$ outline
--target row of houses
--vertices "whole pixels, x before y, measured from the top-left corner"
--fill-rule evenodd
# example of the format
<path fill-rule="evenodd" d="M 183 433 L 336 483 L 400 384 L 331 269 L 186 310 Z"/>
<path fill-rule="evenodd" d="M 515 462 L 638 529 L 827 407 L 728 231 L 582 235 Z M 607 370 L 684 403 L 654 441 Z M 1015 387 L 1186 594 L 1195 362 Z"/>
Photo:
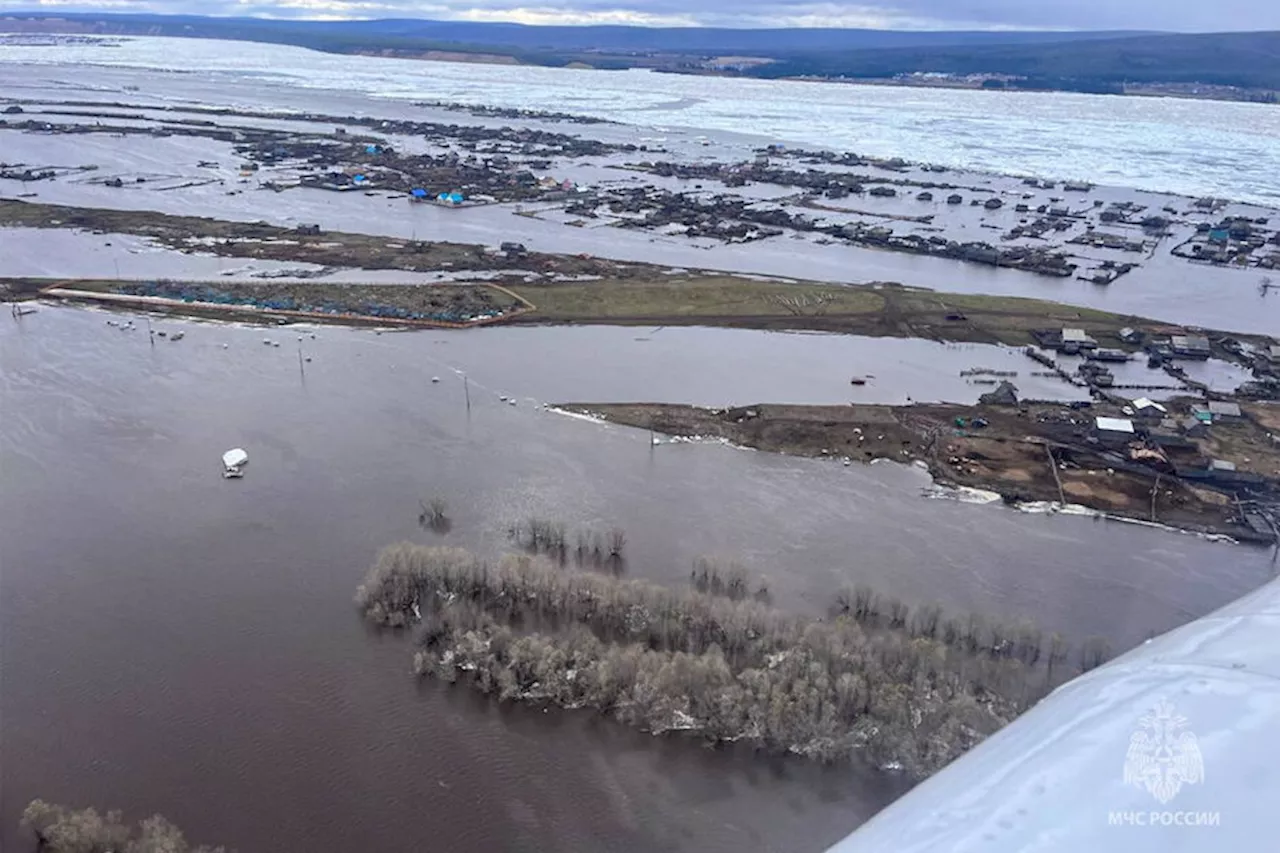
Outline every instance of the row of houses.
<path fill-rule="evenodd" d="M 1100 350 L 1099 343 L 1082 328 L 1064 327 L 1058 330 L 1036 330 L 1032 333 L 1042 345 L 1069 355 L 1088 354 Z M 1170 336 L 1168 342 L 1154 341 L 1147 344 L 1147 350 L 1168 357 L 1186 359 L 1208 359 L 1211 354 L 1211 344 L 1207 336 L 1195 334 L 1179 334 Z M 1141 343 L 1144 337 L 1141 332 L 1131 329 L 1121 329 L 1119 335 L 1125 342 L 1133 344 Z M 1280 347 L 1272 347 L 1273 350 L 1280 350 Z"/>
<path fill-rule="evenodd" d="M 1213 401 L 1192 406 L 1187 414 L 1176 415 L 1164 404 L 1145 398 L 1137 398 L 1122 410 L 1126 417 L 1100 416 L 1095 418 L 1091 440 L 1102 448 L 1120 453 L 1132 463 L 1213 485 L 1234 486 L 1262 483 L 1263 477 L 1238 471 L 1234 462 L 1204 456 L 1197 440 L 1207 437 L 1213 424 L 1241 421 L 1243 414 L 1238 404 L 1228 401 Z"/>

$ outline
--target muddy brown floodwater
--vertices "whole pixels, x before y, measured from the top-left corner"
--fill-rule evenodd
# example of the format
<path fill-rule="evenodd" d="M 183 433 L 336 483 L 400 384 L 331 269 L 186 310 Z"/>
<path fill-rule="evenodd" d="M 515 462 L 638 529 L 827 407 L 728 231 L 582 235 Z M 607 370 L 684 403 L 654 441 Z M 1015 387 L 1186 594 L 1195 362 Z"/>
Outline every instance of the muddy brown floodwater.
<path fill-rule="evenodd" d="M 37 313 L 0 324 L 0 849 L 24 851 L 17 816 L 31 797 L 168 815 L 192 836 L 249 851 L 822 850 L 900 793 L 898 781 L 856 768 L 823 769 L 787 760 L 767 761 L 628 731 L 583 714 L 498 707 L 466 689 L 413 680 L 408 641 L 365 631 L 350 600 L 378 547 L 396 540 L 443 541 L 416 526 L 420 498 L 447 498 L 455 526 L 444 540 L 495 555 L 506 546 L 505 525 L 535 513 L 627 532 L 630 574 L 680 584 L 696 554 L 731 554 L 767 577 L 780 608 L 820 612 L 838 586 L 864 580 L 913 604 L 939 600 L 954 610 L 1029 617 L 1075 638 L 1104 633 L 1120 648 L 1213 609 L 1270 577 L 1267 553 L 1156 530 L 1076 518 L 1053 518 L 921 497 L 922 473 L 894 465 L 850 466 L 700 445 L 650 445 L 646 434 L 562 417 L 530 402 L 591 396 L 611 370 L 641 391 L 643 370 L 667 370 L 655 391 L 690 398 L 708 393 L 700 384 L 679 395 L 678 374 L 608 340 L 633 341 L 636 329 L 594 330 L 595 353 L 627 352 L 632 362 L 544 344 L 564 329 L 388 334 L 331 327 L 305 333 L 306 375 L 299 372 L 297 331 L 158 320 L 155 328 L 187 334 L 149 347 L 143 317 L 131 333 L 106 324 L 122 315 L 42 305 Z M 219 455 L 237 445 L 251 454 L 244 480 L 221 479 Z M 830 346 L 821 336 L 787 336 L 786 346 Z M 471 375 L 471 414 L 451 365 Z M 769 348 L 781 338 L 761 333 L 739 346 Z M 739 393 L 730 378 L 715 387 L 729 402 Z"/>

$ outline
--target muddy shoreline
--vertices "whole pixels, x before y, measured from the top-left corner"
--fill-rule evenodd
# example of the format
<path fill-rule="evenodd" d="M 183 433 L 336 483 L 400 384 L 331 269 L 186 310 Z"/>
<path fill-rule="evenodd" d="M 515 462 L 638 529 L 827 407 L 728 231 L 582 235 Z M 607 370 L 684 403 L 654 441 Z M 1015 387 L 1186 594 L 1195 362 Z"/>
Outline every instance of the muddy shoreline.
<path fill-rule="evenodd" d="M 901 407 L 876 405 L 826 406 L 761 405 L 720 409 L 652 403 L 624 404 L 572 404 L 560 408 L 668 436 L 710 438 L 765 451 L 832 459 L 847 464 L 883 459 L 924 465 L 939 485 L 995 492 L 1008 504 L 1046 503 L 1079 505 L 1105 514 L 1266 545 L 1275 542 L 1274 532 L 1255 529 L 1243 518 L 1239 491 L 1190 481 L 1171 471 L 1146 470 L 1126 462 L 1116 447 L 1091 445 L 1089 431 L 1095 416 L 1112 414 L 1107 408 L 1032 403 L 1021 406 L 923 404 Z M 1274 444 L 1269 457 L 1249 462 L 1262 480 L 1255 493 L 1265 514 L 1280 517 L 1280 446 Z M 1275 406 L 1260 406 L 1232 430 L 1241 434 L 1263 431 L 1280 417 Z M 1220 440 L 1195 452 L 1219 448 L 1227 442 Z"/>

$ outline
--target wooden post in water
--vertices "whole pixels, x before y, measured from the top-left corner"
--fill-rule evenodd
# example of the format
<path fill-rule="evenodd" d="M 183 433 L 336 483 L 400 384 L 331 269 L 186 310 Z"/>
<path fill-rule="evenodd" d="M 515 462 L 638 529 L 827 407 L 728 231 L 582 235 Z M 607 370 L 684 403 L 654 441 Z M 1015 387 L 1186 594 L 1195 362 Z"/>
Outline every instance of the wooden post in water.
<path fill-rule="evenodd" d="M 1157 521 L 1156 513 L 1156 505 L 1161 478 L 1161 474 L 1157 472 L 1157 476 L 1152 490 L 1151 499 L 1150 519 L 1153 523 Z"/>
<path fill-rule="evenodd" d="M 300 371 L 300 375 L 305 382 L 305 372 L 304 359 L 302 349 L 302 342 L 300 337 L 298 343 L 298 360 Z"/>
<path fill-rule="evenodd" d="M 469 393 L 469 382 L 468 377 L 464 373 L 464 390 L 466 401 L 466 409 L 469 415 L 471 411 L 471 403 Z"/>
<path fill-rule="evenodd" d="M 1061 505 L 1065 506 L 1066 502 L 1063 487 L 1058 473 L 1056 461 L 1052 453 L 1052 450 L 1048 444 L 1044 444 L 1048 457 L 1050 468 L 1055 480 L 1059 494 Z"/>

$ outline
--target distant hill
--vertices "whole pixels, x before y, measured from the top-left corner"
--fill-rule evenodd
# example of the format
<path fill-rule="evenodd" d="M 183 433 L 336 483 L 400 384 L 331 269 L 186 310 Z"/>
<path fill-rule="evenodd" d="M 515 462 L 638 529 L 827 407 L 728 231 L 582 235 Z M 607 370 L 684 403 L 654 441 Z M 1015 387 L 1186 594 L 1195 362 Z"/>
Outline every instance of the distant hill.
<path fill-rule="evenodd" d="M 116 35 L 180 36 L 279 43 L 330 52 L 425 58 L 466 56 L 554 66 L 584 63 L 599 68 L 643 67 L 689 73 L 735 73 L 753 77 L 888 78 L 915 73 L 1000 76 L 1017 79 L 989 81 L 991 85 L 1120 93 L 1126 84 L 1200 84 L 1256 90 L 1280 90 L 1280 32 L 1193 34 L 1110 32 L 1010 32 L 972 31 L 930 32 L 842 29 L 752 29 L 539 26 L 402 19 L 333 22 L 139 14 L 59 14 L 36 12 L 0 16 L 0 29 Z M 714 59 L 727 56 L 766 58 L 768 63 L 731 63 L 724 69 Z"/>
<path fill-rule="evenodd" d="M 756 76 L 777 77 L 808 75 L 828 77 L 877 78 L 919 72 L 1015 75 L 1034 81 L 1106 85 L 1128 83 L 1199 83 L 1248 88 L 1280 89 L 1280 32 L 1256 32 L 1180 35 L 1150 35 L 1050 44 L 1016 44 L 949 46 L 923 46 L 855 51 L 797 52 L 777 55 L 781 61 L 752 71 Z"/>
<path fill-rule="evenodd" d="M 907 31 L 822 28 L 742 29 L 712 28 L 656 28 L 632 26 L 533 26 L 510 23 L 389 19 L 362 21 L 316 21 L 145 14 L 57 13 L 44 12 L 10 13 L 9 19 L 63 21 L 106 34 L 138 34 L 270 41 L 324 49 L 362 42 L 366 48 L 429 46 L 478 49 L 510 48 L 523 52 L 551 51 L 632 52 L 771 55 L 792 51 L 836 51 L 895 48 L 1011 44 L 1043 44 L 1135 35 L 1129 32 L 971 31 Z"/>

